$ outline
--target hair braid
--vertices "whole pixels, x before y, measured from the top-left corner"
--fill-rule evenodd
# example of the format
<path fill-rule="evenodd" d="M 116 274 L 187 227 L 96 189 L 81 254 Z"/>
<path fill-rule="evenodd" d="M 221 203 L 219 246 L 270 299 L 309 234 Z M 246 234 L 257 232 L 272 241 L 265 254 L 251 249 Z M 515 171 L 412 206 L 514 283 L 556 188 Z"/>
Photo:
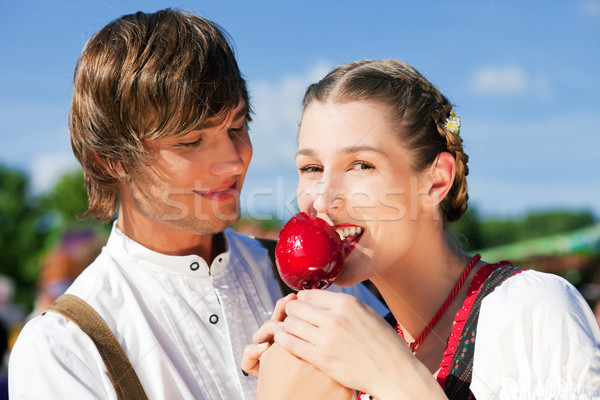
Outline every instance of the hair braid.
<path fill-rule="evenodd" d="M 446 119 L 450 117 L 451 107 L 445 104 L 443 113 L 437 112 L 432 115 L 436 124 L 439 134 L 446 140 L 447 150 L 454 157 L 456 165 L 456 171 L 453 184 L 448 194 L 441 205 L 444 214 L 448 222 L 453 222 L 458 220 L 464 213 L 468 206 L 467 176 L 469 172 L 468 163 L 469 156 L 464 152 L 462 138 L 456 133 L 450 132 L 446 127 Z"/>
<path fill-rule="evenodd" d="M 450 132 L 446 127 L 446 121 L 450 116 L 453 106 L 448 100 L 434 85 L 421 75 L 419 73 L 418 83 L 422 91 L 421 97 L 433 103 L 430 114 L 438 133 L 445 143 L 446 150 L 454 157 L 456 165 L 456 171 L 454 181 L 449 192 L 441 203 L 442 214 L 444 215 L 447 222 L 453 222 L 458 220 L 464 213 L 468 206 L 467 176 L 470 170 L 467 165 L 469 157 L 464 151 L 462 138 L 456 133 Z"/>

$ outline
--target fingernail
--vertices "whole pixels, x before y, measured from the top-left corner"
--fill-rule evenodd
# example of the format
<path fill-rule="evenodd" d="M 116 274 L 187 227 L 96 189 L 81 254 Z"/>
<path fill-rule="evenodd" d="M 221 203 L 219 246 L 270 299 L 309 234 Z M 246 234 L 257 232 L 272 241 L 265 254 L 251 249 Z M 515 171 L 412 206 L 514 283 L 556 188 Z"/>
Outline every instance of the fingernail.
<path fill-rule="evenodd" d="M 270 344 L 267 342 L 262 342 L 264 343 L 259 343 L 258 346 L 260 348 L 264 348 L 268 346 Z"/>
<path fill-rule="evenodd" d="M 282 327 L 284 326 L 284 322 L 279 322 L 278 321 L 277 326 Z"/>

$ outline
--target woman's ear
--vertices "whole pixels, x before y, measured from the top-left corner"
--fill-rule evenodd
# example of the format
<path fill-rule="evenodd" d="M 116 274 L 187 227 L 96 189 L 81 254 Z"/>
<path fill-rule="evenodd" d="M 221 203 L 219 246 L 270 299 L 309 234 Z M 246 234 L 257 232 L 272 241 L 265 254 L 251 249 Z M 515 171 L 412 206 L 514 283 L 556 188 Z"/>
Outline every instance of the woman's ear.
<path fill-rule="evenodd" d="M 120 163 L 110 159 L 104 159 L 100 157 L 97 153 L 92 151 L 91 153 L 95 161 L 112 177 L 118 179 L 125 177 L 125 171 Z"/>
<path fill-rule="evenodd" d="M 433 204 L 437 205 L 443 200 L 453 185 L 456 172 L 456 162 L 453 156 L 448 152 L 442 152 L 437 157 L 431 167 L 430 175 L 431 179 L 431 185 L 428 193 L 431 197 Z"/>

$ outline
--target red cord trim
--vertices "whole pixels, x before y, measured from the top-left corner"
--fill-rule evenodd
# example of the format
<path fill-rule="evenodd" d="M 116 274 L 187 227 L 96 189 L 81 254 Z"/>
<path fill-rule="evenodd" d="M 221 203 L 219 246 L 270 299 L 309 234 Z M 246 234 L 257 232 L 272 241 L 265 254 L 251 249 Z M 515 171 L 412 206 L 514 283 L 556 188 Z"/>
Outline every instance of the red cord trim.
<path fill-rule="evenodd" d="M 493 271 L 502 266 L 513 265 L 507 261 L 503 261 L 493 264 L 489 264 L 482 266 L 475 276 L 468 289 L 466 298 L 461 309 L 456 313 L 451 334 L 447 341 L 447 343 L 442 360 L 440 364 L 440 369 L 437 376 L 437 380 L 443 389 L 453 357 L 464 328 L 467 318 L 480 291 L 483 283 Z"/>

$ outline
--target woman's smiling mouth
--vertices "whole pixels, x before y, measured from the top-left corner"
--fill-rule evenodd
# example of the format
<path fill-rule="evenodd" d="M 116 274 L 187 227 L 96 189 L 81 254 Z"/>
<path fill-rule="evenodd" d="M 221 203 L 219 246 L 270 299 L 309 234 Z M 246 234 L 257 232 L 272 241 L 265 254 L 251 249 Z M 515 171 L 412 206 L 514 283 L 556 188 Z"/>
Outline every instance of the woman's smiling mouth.
<path fill-rule="evenodd" d="M 364 232 L 364 228 L 356 225 L 348 224 L 340 224 L 334 226 L 344 245 L 346 258 L 350 254 L 355 247 L 362 236 Z"/>

